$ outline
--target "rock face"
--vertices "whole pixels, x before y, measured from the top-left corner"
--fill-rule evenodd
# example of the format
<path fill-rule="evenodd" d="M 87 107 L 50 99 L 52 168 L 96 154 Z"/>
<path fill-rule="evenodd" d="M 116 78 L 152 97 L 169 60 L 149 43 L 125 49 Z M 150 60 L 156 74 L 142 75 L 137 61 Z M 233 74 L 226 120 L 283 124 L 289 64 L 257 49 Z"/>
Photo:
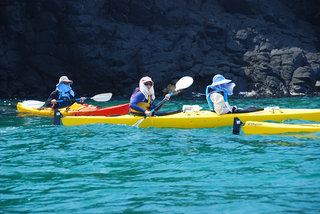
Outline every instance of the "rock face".
<path fill-rule="evenodd" d="M 0 5 L 0 98 L 21 97 L 46 98 L 55 87 L 60 76 L 66 75 L 74 81 L 73 87 L 78 95 L 88 96 L 104 92 L 112 92 L 116 96 L 129 97 L 141 77 L 147 75 L 154 79 L 157 95 L 162 95 L 167 87 L 185 74 L 194 77 L 195 83 L 183 94 L 190 97 L 192 91 L 204 93 L 207 84 L 211 84 L 212 77 L 216 74 L 221 74 L 237 83 L 235 94 L 241 91 L 248 91 L 257 96 L 287 96 L 301 94 L 312 94 L 317 91 L 316 82 L 320 80 L 320 5 L 317 0 L 300 1 L 278 0 L 180 0 L 173 1 L 165 0 L 94 0 L 38 0 L 32 1 L 10 0 L 1 0 Z"/>

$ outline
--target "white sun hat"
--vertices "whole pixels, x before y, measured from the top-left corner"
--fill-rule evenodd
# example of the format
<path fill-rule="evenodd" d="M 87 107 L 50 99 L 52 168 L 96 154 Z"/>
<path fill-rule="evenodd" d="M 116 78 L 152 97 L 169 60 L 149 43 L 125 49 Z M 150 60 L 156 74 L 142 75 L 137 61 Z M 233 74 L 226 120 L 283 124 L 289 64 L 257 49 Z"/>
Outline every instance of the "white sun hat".
<path fill-rule="evenodd" d="M 211 86 L 215 86 L 223 84 L 232 82 L 232 80 L 226 79 L 222 75 L 218 74 L 213 77 Z"/>
<path fill-rule="evenodd" d="M 66 82 L 73 83 L 73 81 L 68 79 L 68 77 L 66 76 L 61 76 L 59 79 L 59 83 L 55 86 L 57 86 L 62 82 Z"/>

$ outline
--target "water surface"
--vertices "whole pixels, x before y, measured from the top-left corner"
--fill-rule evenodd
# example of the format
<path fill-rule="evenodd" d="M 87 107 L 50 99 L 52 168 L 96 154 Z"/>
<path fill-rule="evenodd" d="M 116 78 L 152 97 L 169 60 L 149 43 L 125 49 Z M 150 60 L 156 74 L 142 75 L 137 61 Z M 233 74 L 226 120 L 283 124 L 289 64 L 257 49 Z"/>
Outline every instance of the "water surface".
<path fill-rule="evenodd" d="M 5 213 L 320 213 L 320 133 L 285 135 L 232 135 L 232 127 L 209 128 L 205 129 L 137 128 L 129 126 L 102 124 L 66 127 L 52 125 L 53 118 L 27 117 L 17 117 L 15 106 L 18 100 L 0 100 L 0 212 Z M 238 107 L 257 106 L 279 106 L 283 108 L 320 108 L 320 97 L 297 97 L 295 98 L 261 99 L 234 99 L 230 102 Z M 197 104 L 208 110 L 204 99 L 192 101 L 171 99 L 162 109 L 171 110 L 182 109 L 183 104 Z M 126 101 L 114 99 L 106 103 L 98 103 L 102 106 L 116 105 Z M 304 122 L 302 121 L 286 121 L 290 122 Z"/>

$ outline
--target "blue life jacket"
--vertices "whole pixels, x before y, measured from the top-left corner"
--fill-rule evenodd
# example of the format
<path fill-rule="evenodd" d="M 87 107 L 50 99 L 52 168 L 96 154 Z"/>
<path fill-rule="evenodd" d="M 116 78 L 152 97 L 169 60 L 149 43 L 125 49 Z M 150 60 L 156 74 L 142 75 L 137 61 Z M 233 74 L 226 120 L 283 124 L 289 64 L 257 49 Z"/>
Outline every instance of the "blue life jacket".
<path fill-rule="evenodd" d="M 70 94 L 69 92 L 60 92 L 59 95 L 58 100 L 62 100 L 62 102 L 58 102 L 57 104 L 59 108 L 61 108 L 66 107 L 71 105 L 71 101 Z"/>
<path fill-rule="evenodd" d="M 58 100 L 62 100 L 62 102 L 58 102 L 57 104 L 58 108 L 61 108 L 69 106 L 72 104 L 71 101 L 71 96 L 75 97 L 74 96 L 74 93 L 72 89 L 71 88 L 70 84 L 66 85 L 64 83 L 60 83 L 57 87 L 56 89 L 59 91 L 59 95 Z"/>

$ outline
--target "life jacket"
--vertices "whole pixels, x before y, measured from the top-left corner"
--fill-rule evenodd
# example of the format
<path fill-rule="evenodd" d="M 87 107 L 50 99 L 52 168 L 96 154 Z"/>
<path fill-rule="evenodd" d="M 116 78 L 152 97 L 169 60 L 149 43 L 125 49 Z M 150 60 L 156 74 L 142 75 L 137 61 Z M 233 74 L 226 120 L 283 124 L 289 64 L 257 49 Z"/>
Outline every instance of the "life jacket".
<path fill-rule="evenodd" d="M 71 101 L 70 94 L 69 92 L 62 92 L 60 91 L 59 95 L 58 100 L 62 100 L 62 102 L 58 102 L 57 104 L 59 108 L 61 108 L 66 107 L 71 105 Z"/>
<path fill-rule="evenodd" d="M 210 97 L 210 95 L 213 93 L 217 93 L 214 91 L 210 91 L 211 87 L 211 85 L 208 85 L 206 89 L 206 97 L 209 107 L 212 110 L 210 111 L 214 111 L 214 105 Z M 223 90 L 223 95 L 225 103 L 225 107 L 230 108 L 230 106 L 228 102 L 228 97 L 226 92 L 224 91 Z"/>
<path fill-rule="evenodd" d="M 141 102 L 137 103 L 138 106 L 146 110 L 148 110 L 148 109 L 150 106 L 150 104 L 152 100 L 151 96 L 149 94 L 147 102 Z M 136 88 L 131 96 L 130 101 L 130 103 L 135 95 L 136 94 L 140 91 L 139 88 Z M 135 110 L 131 108 L 130 107 L 130 112 L 133 113 L 142 113 L 140 112 Z"/>

